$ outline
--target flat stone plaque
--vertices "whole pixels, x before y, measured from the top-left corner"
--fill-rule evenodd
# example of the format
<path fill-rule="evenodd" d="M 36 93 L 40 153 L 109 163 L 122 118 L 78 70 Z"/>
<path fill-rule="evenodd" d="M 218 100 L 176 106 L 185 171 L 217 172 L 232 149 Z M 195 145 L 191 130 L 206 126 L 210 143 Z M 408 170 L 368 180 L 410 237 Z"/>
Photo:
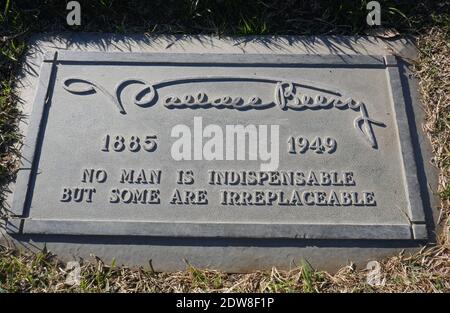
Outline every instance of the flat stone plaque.
<path fill-rule="evenodd" d="M 46 54 L 40 70 L 39 80 L 23 151 L 23 166 L 17 178 L 12 209 L 18 218 L 9 220 L 8 232 L 21 234 L 174 237 L 272 238 L 311 239 L 423 240 L 427 237 L 410 129 L 396 58 L 391 55 L 338 55 L 147 53 L 119 53 L 58 51 Z"/>

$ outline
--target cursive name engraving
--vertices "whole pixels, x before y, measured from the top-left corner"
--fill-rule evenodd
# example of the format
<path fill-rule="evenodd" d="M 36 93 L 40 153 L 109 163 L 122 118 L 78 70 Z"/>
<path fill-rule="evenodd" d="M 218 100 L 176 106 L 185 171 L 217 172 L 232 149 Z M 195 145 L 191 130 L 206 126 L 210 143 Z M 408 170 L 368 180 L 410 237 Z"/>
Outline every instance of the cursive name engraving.
<path fill-rule="evenodd" d="M 344 99 L 339 92 L 323 89 L 313 86 L 298 83 L 281 81 L 273 79 L 263 78 L 228 77 L 197 77 L 171 80 L 150 84 L 141 79 L 127 79 L 120 82 L 115 87 L 115 97 L 99 84 L 84 79 L 74 78 L 68 78 L 63 81 L 63 88 L 72 94 L 83 95 L 91 94 L 99 91 L 116 106 L 121 114 L 126 114 L 121 98 L 122 91 L 129 85 L 138 84 L 143 86 L 133 97 L 134 104 L 143 107 L 149 107 L 155 104 L 159 99 L 158 90 L 171 85 L 184 84 L 195 82 L 211 82 L 218 83 L 225 81 L 268 83 L 274 86 L 273 100 L 264 101 L 259 97 L 254 95 L 246 99 L 239 96 L 233 97 L 228 95 L 210 98 L 204 91 L 189 95 L 170 95 L 164 98 L 163 105 L 169 109 L 196 109 L 200 108 L 205 109 L 210 108 L 243 110 L 258 109 L 265 109 L 277 106 L 282 110 L 295 110 L 293 111 L 334 109 L 344 110 L 349 109 L 361 113 L 354 121 L 354 127 L 366 142 L 376 150 L 377 144 L 373 129 L 373 125 L 385 127 L 384 123 L 369 117 L 366 105 L 360 101 L 356 101 L 350 97 Z M 322 92 L 312 96 L 299 91 L 297 86 Z"/>

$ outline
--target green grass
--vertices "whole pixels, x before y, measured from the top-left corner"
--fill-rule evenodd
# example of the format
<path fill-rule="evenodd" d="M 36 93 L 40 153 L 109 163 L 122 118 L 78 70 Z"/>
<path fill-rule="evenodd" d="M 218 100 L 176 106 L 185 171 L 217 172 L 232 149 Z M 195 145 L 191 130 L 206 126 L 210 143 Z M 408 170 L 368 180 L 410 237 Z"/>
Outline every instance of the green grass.
<path fill-rule="evenodd" d="M 332 0 L 312 1 L 294 1 L 290 0 L 258 1 L 231 0 L 227 1 L 209 0 L 174 1 L 168 0 L 147 1 L 139 0 L 124 1 L 104 0 L 100 1 L 80 0 L 82 12 L 82 26 L 66 26 L 66 16 L 65 1 L 49 0 L 26 1 L 10 0 L 3 3 L 4 7 L 0 9 L 0 33 L 11 36 L 27 31 L 62 31 L 137 32 L 215 34 L 240 35 L 283 34 L 362 34 L 369 27 L 366 23 L 367 10 L 365 5 L 370 1 L 336 1 Z M 411 32 L 425 26 L 435 25 L 445 11 L 444 1 L 394 1 L 381 1 L 383 27 L 394 27 L 403 32 Z"/>

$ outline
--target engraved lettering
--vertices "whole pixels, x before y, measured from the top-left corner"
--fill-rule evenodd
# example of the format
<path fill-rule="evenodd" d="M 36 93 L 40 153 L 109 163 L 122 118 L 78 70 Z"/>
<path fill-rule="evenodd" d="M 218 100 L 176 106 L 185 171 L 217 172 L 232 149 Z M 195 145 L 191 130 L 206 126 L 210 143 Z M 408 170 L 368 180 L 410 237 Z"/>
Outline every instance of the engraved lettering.
<path fill-rule="evenodd" d="M 337 191 L 332 190 L 328 191 L 320 190 L 294 190 L 290 191 L 272 190 L 256 190 L 252 191 L 248 190 L 220 190 L 220 204 L 230 206 L 267 205 L 272 206 L 276 205 L 283 206 L 348 206 L 352 205 L 357 206 L 371 206 L 376 205 L 375 196 L 373 192 L 363 192 L 362 196 L 356 191 Z"/>
<path fill-rule="evenodd" d="M 367 191 L 363 192 L 364 204 L 369 206 L 373 206 L 376 205 L 375 197 L 374 192 L 365 192 Z"/>
<path fill-rule="evenodd" d="M 102 183 L 106 182 L 107 178 L 107 172 L 103 169 L 97 169 L 99 170 L 93 169 L 84 169 L 81 181 L 84 183 L 94 183 L 92 182 Z"/>
<path fill-rule="evenodd" d="M 334 107 L 341 110 L 348 108 L 355 111 L 359 111 L 361 115 L 354 120 L 354 127 L 359 133 L 373 148 L 377 148 L 377 144 L 372 127 L 374 125 L 385 127 L 386 125 L 369 117 L 365 103 L 348 98 L 344 100 L 340 97 L 340 93 L 330 90 L 326 92 L 337 96 L 333 96 L 318 94 L 312 96 L 299 92 L 296 87 L 301 86 L 310 89 L 317 89 L 312 86 L 291 82 L 282 82 L 272 79 L 265 78 L 231 77 L 193 77 L 164 81 L 151 85 L 140 79 L 126 79 L 120 82 L 116 88 L 115 97 L 99 84 L 84 79 L 74 78 L 68 78 L 63 81 L 64 90 L 77 95 L 86 95 L 95 93 L 99 91 L 116 106 L 121 114 L 126 114 L 121 99 L 121 91 L 130 84 L 139 84 L 144 85 L 143 89 L 134 96 L 134 104 L 143 107 L 151 107 L 158 98 L 157 89 L 176 84 L 203 81 L 211 81 L 215 82 L 226 81 L 243 81 L 261 83 L 268 83 L 274 85 L 274 94 L 272 100 L 264 101 L 259 97 L 253 95 L 245 101 L 240 97 L 223 96 L 210 101 L 205 92 L 200 92 L 195 95 L 167 96 L 163 102 L 164 106 L 170 109 L 179 109 L 188 108 L 195 109 L 200 107 L 207 108 L 211 107 L 222 108 L 228 108 L 240 110 L 269 108 L 277 105 L 283 110 L 290 109 L 300 111 L 307 109 L 328 109 Z M 75 88 L 80 85 L 84 87 Z"/>
<path fill-rule="evenodd" d="M 144 137 L 143 144 L 140 136 L 133 135 L 128 138 L 122 135 L 114 135 L 112 142 L 112 150 L 116 152 L 122 152 L 127 148 L 131 152 L 138 152 L 142 149 L 148 152 L 154 152 L 157 147 L 157 135 L 148 135 Z M 103 137 L 102 142 L 102 146 L 101 151 L 106 152 L 110 152 L 111 136 L 108 134 Z"/>
<path fill-rule="evenodd" d="M 109 199 L 110 203 L 139 204 L 160 204 L 160 191 L 157 189 L 149 189 L 129 188 L 125 188 L 121 189 L 117 188 L 113 188 L 110 192 L 110 197 Z"/>
<path fill-rule="evenodd" d="M 177 184 L 185 184 L 189 185 L 194 183 L 194 172 L 191 170 L 178 170 L 178 176 L 177 174 L 178 179 L 177 180 Z"/>
<path fill-rule="evenodd" d="M 292 136 L 288 138 L 288 153 L 293 154 L 301 154 L 305 153 L 309 150 L 321 155 L 324 151 L 330 154 L 335 152 L 337 148 L 337 143 L 335 139 L 330 137 L 321 137 L 317 136 L 311 139 L 311 141 L 307 138 L 303 136 L 298 136 L 296 137 Z"/>
<path fill-rule="evenodd" d="M 158 169 L 157 170 L 153 169 L 121 169 L 119 182 L 123 184 L 123 183 L 132 184 L 160 184 L 161 182 L 162 171 Z"/>
<path fill-rule="evenodd" d="M 73 201 L 78 203 L 83 202 L 89 203 L 93 202 L 93 195 L 96 191 L 96 189 L 92 187 L 63 187 L 62 190 L 62 194 L 60 200 L 62 202 L 71 202 Z"/>
<path fill-rule="evenodd" d="M 175 189 L 172 195 L 171 199 L 169 203 L 171 204 L 184 205 L 203 205 L 208 204 L 207 194 L 207 190 L 183 190 Z"/>

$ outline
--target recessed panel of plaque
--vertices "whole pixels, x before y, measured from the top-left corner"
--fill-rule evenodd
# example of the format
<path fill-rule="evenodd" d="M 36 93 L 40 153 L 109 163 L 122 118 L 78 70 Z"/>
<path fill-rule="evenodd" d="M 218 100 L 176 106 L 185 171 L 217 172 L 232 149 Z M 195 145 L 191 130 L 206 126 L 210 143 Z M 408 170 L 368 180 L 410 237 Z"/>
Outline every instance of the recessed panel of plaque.
<path fill-rule="evenodd" d="M 355 239 L 426 240 L 424 214 L 406 108 L 396 58 L 390 55 L 317 55 L 113 53 L 60 51 L 45 55 L 23 152 L 23 165 L 18 175 L 14 194 L 13 209 L 18 218 L 10 220 L 9 232 L 28 234 L 99 235 L 123 236 L 324 239 Z"/>

